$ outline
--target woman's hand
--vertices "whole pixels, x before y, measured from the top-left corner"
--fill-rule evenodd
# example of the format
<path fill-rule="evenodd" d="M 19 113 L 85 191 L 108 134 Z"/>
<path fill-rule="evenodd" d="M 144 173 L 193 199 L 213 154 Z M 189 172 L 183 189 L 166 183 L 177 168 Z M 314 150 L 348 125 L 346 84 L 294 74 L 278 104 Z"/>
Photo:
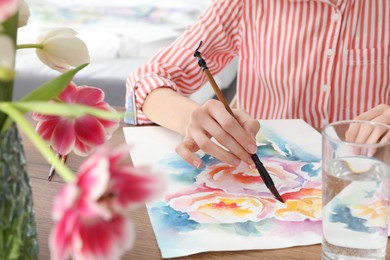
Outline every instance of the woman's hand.
<path fill-rule="evenodd" d="M 390 133 L 387 128 L 379 127 L 375 127 L 371 126 L 361 127 L 357 124 L 355 124 L 347 130 L 346 135 L 346 141 L 351 142 L 372 144 L 377 142 L 382 143 L 390 141 Z M 384 123 L 382 124 L 390 125 L 390 105 L 381 104 L 366 112 L 353 119 L 356 120 L 363 120 Z"/>
<path fill-rule="evenodd" d="M 257 149 L 255 137 L 260 127 L 260 123 L 243 110 L 233 110 L 236 119 L 230 115 L 222 103 L 216 100 L 209 100 L 203 105 L 193 110 L 186 131 L 184 141 L 179 144 L 176 148 L 176 152 L 186 161 L 190 164 L 198 168 L 202 166 L 202 160 L 193 153 L 201 149 L 205 153 L 209 154 L 223 162 L 233 165 L 238 165 L 243 161 L 250 166 L 254 164 L 249 154 L 255 154 Z M 226 149 L 212 141 L 211 138 L 213 138 Z"/>

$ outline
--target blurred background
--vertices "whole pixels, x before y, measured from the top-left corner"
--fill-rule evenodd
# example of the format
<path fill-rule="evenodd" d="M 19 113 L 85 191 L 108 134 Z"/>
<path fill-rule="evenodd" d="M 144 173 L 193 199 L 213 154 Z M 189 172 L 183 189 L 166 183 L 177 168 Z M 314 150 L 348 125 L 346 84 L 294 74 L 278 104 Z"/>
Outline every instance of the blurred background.
<path fill-rule="evenodd" d="M 18 34 L 18 43 L 35 43 L 37 37 L 43 32 L 51 28 L 68 27 L 75 29 L 87 45 L 90 53 L 91 61 L 87 67 L 77 74 L 74 80 L 77 85 L 89 85 L 100 87 L 105 91 L 106 99 L 111 105 L 124 106 L 125 100 L 125 80 L 132 71 L 143 64 L 155 53 L 161 48 L 168 45 L 182 33 L 185 27 L 193 23 L 202 11 L 210 4 L 211 0 L 90 0 L 86 1 L 74 0 L 61 1 L 55 0 L 25 0 L 29 6 L 31 14 L 28 25 L 19 29 Z M 19 99 L 36 87 L 59 74 L 37 61 L 37 57 L 32 49 L 17 50 L 16 66 L 17 76 L 15 82 L 14 99 Z M 235 59 L 231 64 L 215 77 L 218 84 L 225 91 L 231 90 L 228 94 L 228 100 L 234 93 L 237 62 Z M 214 96 L 212 88 L 209 86 L 205 86 L 190 97 L 201 104 Z"/>

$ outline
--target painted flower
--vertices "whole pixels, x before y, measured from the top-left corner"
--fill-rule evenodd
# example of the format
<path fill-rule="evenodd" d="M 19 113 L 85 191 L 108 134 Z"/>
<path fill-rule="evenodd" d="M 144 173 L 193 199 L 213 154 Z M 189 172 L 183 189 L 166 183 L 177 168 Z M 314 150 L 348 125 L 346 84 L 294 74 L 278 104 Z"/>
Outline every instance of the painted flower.
<path fill-rule="evenodd" d="M 257 170 L 239 166 L 232 166 L 221 162 L 207 167 L 196 177 L 195 188 L 181 191 L 166 197 L 168 204 L 175 210 L 187 213 L 191 219 L 200 223 L 231 223 L 251 221 L 256 222 L 269 218 L 275 218 L 282 221 L 286 220 L 301 221 L 308 219 L 315 221 L 319 220 L 321 216 L 321 180 L 319 176 L 308 177 L 317 172 L 317 165 L 311 163 L 287 160 L 271 157 L 263 159 L 264 164 L 271 177 L 286 203 L 279 203 L 264 184 Z"/>
<path fill-rule="evenodd" d="M 88 50 L 86 45 L 80 38 L 76 37 L 77 32 L 72 29 L 68 28 L 56 28 L 50 30 L 38 37 L 37 44 L 41 44 L 44 46 L 41 48 L 37 48 L 36 51 L 37 55 L 40 60 L 51 68 L 58 71 L 63 72 L 83 64 L 88 63 L 90 59 L 89 56 Z"/>
<path fill-rule="evenodd" d="M 0 23 L 8 19 L 16 13 L 18 8 L 18 0 L 0 0 Z"/>
<path fill-rule="evenodd" d="M 218 163 L 207 168 L 197 176 L 196 183 L 200 184 L 205 183 L 207 186 L 215 188 L 220 188 L 230 193 L 242 193 L 250 195 L 266 197 L 273 197 L 273 196 L 265 185 L 258 172 L 257 169 L 249 169 L 246 167 L 238 167 L 229 165 L 222 163 Z M 308 173 L 303 170 L 307 163 L 303 162 L 291 161 L 279 158 L 275 158 L 262 158 L 265 167 L 273 180 L 278 191 L 282 194 L 287 191 L 299 190 L 305 183 L 306 179 L 308 179 Z M 310 185 L 320 187 L 321 183 L 318 177 L 318 184 L 313 183 Z"/>
<path fill-rule="evenodd" d="M 91 152 L 99 145 L 103 144 L 110 138 L 112 134 L 119 126 L 119 119 L 115 120 L 106 120 L 87 115 L 77 118 L 73 118 L 45 115 L 33 113 L 32 118 L 38 122 L 36 130 L 46 142 L 48 142 L 55 151 L 62 155 L 68 154 L 73 150 L 77 155 L 86 156 Z M 77 86 L 71 82 L 67 87 L 57 98 L 64 103 L 86 105 L 95 108 L 113 112 L 115 111 L 108 103 L 104 102 L 104 93 L 100 88 L 88 86 Z"/>
<path fill-rule="evenodd" d="M 148 168 L 134 168 L 123 161 L 128 154 L 128 147 L 124 146 L 111 150 L 106 146 L 102 146 L 81 165 L 75 181 L 64 186 L 56 196 L 53 207 L 52 214 L 55 224 L 50 237 L 50 248 L 53 259 L 98 259 L 119 259 L 125 250 L 131 248 L 135 237 L 133 223 L 125 217 L 125 211 L 132 205 L 150 200 L 161 193 L 162 189 L 161 180 L 157 175 L 150 175 Z"/>
<path fill-rule="evenodd" d="M 321 219 L 322 197 L 321 193 L 321 189 L 303 188 L 298 191 L 285 193 L 283 196 L 285 202 L 284 205 L 286 206 L 275 211 L 275 218 L 280 220 L 297 221 L 303 221 L 309 219 L 309 220 L 318 221 Z"/>
<path fill-rule="evenodd" d="M 235 194 L 227 193 L 221 190 L 209 188 L 205 186 L 198 186 L 191 190 L 187 190 L 186 192 L 178 193 L 167 197 L 168 205 L 177 211 L 186 212 L 190 217 L 190 219 L 200 223 L 236 223 L 250 221 L 258 221 L 270 217 L 279 206 L 275 202 L 275 200 L 242 194 Z"/>

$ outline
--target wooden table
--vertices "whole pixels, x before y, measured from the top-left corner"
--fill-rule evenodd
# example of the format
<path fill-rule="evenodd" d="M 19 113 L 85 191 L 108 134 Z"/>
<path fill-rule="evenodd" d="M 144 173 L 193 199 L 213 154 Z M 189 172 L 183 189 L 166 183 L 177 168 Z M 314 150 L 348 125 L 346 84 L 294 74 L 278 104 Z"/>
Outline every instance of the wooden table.
<path fill-rule="evenodd" d="M 28 164 L 28 170 L 33 191 L 34 203 L 40 247 L 40 259 L 49 259 L 48 239 L 50 231 L 53 225 L 50 214 L 53 198 L 63 183 L 62 179 L 56 175 L 50 183 L 47 179 L 47 176 L 50 166 L 21 131 Z M 321 259 L 321 245 L 317 244 L 318 245 L 294 247 L 285 249 L 265 250 L 235 251 L 229 252 L 212 252 L 202 253 L 178 259 L 185 259 L 225 260 L 232 259 L 236 260 L 253 259 L 300 259 Z M 134 221 L 136 228 L 136 241 L 133 248 L 124 255 L 123 259 L 134 259 L 138 260 L 161 259 L 161 257 L 145 206 L 129 211 L 129 217 Z M 126 125 L 122 123 L 120 128 L 114 133 L 112 138 L 108 143 L 112 146 L 125 143 L 122 127 Z M 84 158 L 71 154 L 68 159 L 68 165 L 75 171 Z M 390 252 L 390 244 L 388 242 L 387 251 Z"/>

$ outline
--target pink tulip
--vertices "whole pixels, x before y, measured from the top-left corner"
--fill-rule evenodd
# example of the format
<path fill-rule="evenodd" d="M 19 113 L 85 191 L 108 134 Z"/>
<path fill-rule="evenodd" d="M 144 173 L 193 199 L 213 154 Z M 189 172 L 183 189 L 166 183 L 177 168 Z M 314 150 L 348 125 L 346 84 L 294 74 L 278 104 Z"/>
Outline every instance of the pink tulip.
<path fill-rule="evenodd" d="M 161 179 L 149 174 L 149 170 L 145 168 L 135 168 L 127 164 L 123 160 L 128 153 L 128 147 L 121 147 L 111 150 L 106 146 L 102 146 L 81 165 L 75 181 L 62 188 L 55 198 L 52 213 L 55 224 L 50 237 L 50 248 L 53 259 L 98 259 L 119 259 L 126 250 L 130 249 L 134 241 L 134 228 L 132 222 L 125 217 L 125 211 L 132 205 L 150 200 L 162 193 Z"/>
<path fill-rule="evenodd" d="M 56 150 L 59 154 L 64 155 L 69 153 L 73 150 L 77 154 L 81 156 L 85 156 L 92 152 L 94 148 L 104 143 L 110 138 L 112 134 L 119 126 L 119 120 L 106 120 L 87 115 L 77 118 L 73 118 L 57 116 L 53 116 L 33 113 L 33 119 L 38 121 L 36 128 L 37 133 Z M 67 87 L 58 97 L 63 103 L 86 105 L 91 107 L 108 111 L 115 111 L 108 103 L 104 102 L 104 93 L 100 88 L 88 86 L 77 86 L 71 82 Z"/>
<path fill-rule="evenodd" d="M 0 23 L 1 23 L 13 16 L 16 12 L 17 12 L 19 0 L 0 0 Z"/>

